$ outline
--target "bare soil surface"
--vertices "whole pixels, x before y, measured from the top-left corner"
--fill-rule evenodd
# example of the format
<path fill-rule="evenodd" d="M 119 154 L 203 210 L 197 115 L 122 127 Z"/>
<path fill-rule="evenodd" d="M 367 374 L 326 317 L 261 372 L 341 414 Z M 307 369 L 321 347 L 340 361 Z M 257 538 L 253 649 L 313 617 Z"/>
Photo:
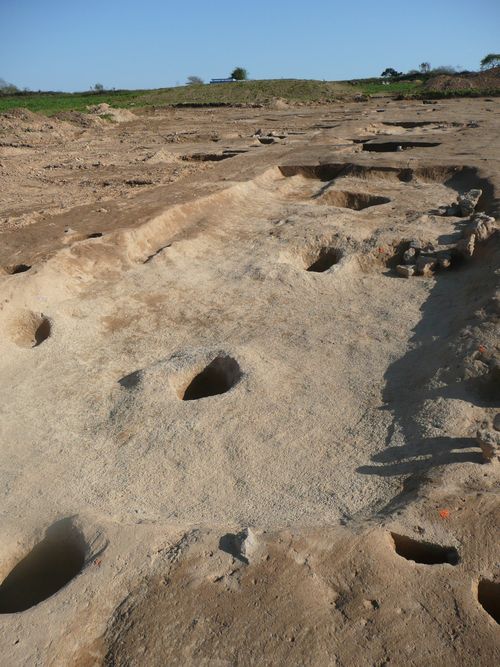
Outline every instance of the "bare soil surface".
<path fill-rule="evenodd" d="M 498 480 L 500 373 L 498 326 L 500 101 L 452 100 L 432 104 L 384 99 L 305 108 L 263 109 L 165 109 L 129 115 L 104 109 L 49 118 L 19 110 L 0 115 L 0 412 L 1 545 L 0 554 L 0 645 L 3 665 L 403 665 L 493 665 L 500 660 Z M 478 188 L 474 213 L 458 198 Z"/>

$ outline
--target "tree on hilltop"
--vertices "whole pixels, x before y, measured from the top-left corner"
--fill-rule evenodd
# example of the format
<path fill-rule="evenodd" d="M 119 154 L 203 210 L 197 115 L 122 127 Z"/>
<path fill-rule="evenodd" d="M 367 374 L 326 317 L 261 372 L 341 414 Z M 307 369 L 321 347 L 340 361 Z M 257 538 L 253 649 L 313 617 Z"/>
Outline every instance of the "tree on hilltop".
<path fill-rule="evenodd" d="M 401 75 L 401 73 L 396 71 L 394 68 L 387 68 L 382 72 L 381 77 L 388 77 L 392 78 Z"/>
<path fill-rule="evenodd" d="M 480 63 L 481 70 L 489 69 L 500 66 L 500 54 L 490 53 L 483 58 Z"/>
<path fill-rule="evenodd" d="M 246 69 L 242 67 L 236 67 L 232 72 L 230 76 L 234 79 L 238 81 L 248 80 L 248 73 Z"/>
<path fill-rule="evenodd" d="M 195 85 L 204 84 L 204 80 L 200 77 L 198 76 L 192 75 L 187 77 L 187 85 Z"/>

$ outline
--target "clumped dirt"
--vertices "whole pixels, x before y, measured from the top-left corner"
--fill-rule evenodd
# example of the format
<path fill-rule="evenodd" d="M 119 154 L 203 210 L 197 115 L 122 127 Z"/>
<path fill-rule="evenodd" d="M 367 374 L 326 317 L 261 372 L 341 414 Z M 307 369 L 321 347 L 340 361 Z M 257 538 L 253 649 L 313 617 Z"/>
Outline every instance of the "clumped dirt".
<path fill-rule="evenodd" d="M 466 75 L 438 75 L 428 80 L 424 85 L 424 89 L 430 91 L 456 91 L 496 89 L 500 89 L 500 67 L 496 67 L 485 71 Z"/>
<path fill-rule="evenodd" d="M 65 113 L 49 119 L 20 109 L 0 116 L 0 261 L 1 484 L 0 596 L 2 665 L 372 665 L 493 665 L 500 659 L 498 595 L 500 405 L 499 306 L 499 101 L 476 99 L 435 103 L 383 100 L 304 108 L 276 105 L 274 109 L 161 109 L 124 115 L 100 106 L 88 114 Z"/>

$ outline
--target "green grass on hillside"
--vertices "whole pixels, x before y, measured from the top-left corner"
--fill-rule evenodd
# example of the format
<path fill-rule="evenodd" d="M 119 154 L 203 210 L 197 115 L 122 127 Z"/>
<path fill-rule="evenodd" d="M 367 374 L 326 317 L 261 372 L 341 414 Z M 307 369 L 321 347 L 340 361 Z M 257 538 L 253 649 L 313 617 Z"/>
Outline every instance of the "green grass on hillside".
<path fill-rule="evenodd" d="M 0 112 L 6 111 L 10 109 L 22 107 L 34 112 L 42 112 L 50 115 L 62 111 L 86 111 L 87 106 L 106 102 L 115 107 L 124 107 L 132 105 L 141 97 L 143 91 L 119 91 L 99 94 L 89 93 L 25 93 L 13 95 L 0 96 Z"/>
<path fill-rule="evenodd" d="M 249 81 L 233 83 L 196 85 L 152 90 L 112 91 L 77 93 L 21 93 L 14 95 L 0 95 L 0 112 L 17 107 L 23 107 L 32 111 L 50 114 L 68 110 L 85 111 L 87 106 L 104 102 L 116 107 L 142 107 L 184 104 L 226 104 L 267 103 L 274 98 L 280 98 L 292 102 L 312 102 L 332 100 L 361 93 L 370 94 L 393 94 L 411 92 L 411 83 L 405 82 L 394 83 L 386 86 L 375 82 L 332 82 L 309 80 L 280 80 Z"/>
<path fill-rule="evenodd" d="M 72 110 L 85 112 L 88 106 L 105 102 L 114 107 L 140 108 L 155 106 L 184 105 L 200 105 L 268 103 L 274 98 L 280 98 L 292 102 L 308 102 L 331 101 L 360 94 L 379 96 L 402 95 L 406 97 L 437 96 L 470 96 L 499 94 L 492 91 L 449 91 L 439 94 L 422 91 L 422 81 L 398 81 L 386 84 L 379 79 L 368 79 L 352 81 L 334 82 L 311 80 L 279 79 L 216 84 L 203 84 L 151 90 L 127 90 L 79 93 L 20 93 L 13 95 L 0 95 L 0 112 L 21 107 L 49 115 L 62 111 Z"/>

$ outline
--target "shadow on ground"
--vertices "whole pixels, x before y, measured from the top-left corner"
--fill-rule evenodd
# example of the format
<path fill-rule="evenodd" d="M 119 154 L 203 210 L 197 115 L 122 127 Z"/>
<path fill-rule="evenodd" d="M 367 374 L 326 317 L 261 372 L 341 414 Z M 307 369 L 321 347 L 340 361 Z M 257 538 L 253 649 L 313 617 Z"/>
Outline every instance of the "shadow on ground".
<path fill-rule="evenodd" d="M 485 389 L 484 378 L 463 378 L 463 354 L 457 355 L 459 336 L 464 329 L 474 323 L 477 313 L 492 297 L 495 292 L 494 268 L 497 263 L 493 246 L 497 240 L 493 238 L 474 260 L 455 271 L 439 274 L 428 298 L 421 308 L 422 316 L 413 333 L 410 343 L 411 349 L 386 370 L 383 395 L 384 409 L 392 411 L 393 421 L 386 438 L 387 449 L 372 456 L 372 464 L 360 466 L 357 470 L 361 474 L 383 476 L 406 476 L 402 491 L 382 510 L 386 513 L 408 502 L 433 468 L 456 463 L 482 463 L 481 452 L 473 437 L 430 436 L 429 425 L 421 416 L 424 402 L 442 399 L 457 399 L 478 406 L 494 405 L 493 398 Z M 401 435 L 405 445 L 394 446 L 393 437 L 396 432 Z M 439 373 L 439 383 L 435 379 Z"/>

